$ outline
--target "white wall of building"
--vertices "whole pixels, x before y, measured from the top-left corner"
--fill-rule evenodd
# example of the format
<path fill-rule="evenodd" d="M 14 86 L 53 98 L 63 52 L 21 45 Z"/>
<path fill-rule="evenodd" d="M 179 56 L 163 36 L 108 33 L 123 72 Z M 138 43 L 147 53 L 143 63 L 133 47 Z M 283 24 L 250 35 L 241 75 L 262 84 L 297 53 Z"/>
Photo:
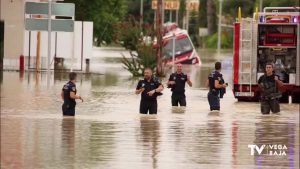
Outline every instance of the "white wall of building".
<path fill-rule="evenodd" d="M 9 68 L 16 67 L 14 66 L 17 62 L 18 64 L 18 59 L 21 54 L 23 54 L 24 29 L 24 0 L 0 0 L 1 2 L 1 7 L 0 11 L 1 15 L 1 20 L 4 20 L 4 27 L 5 31 L 4 36 L 4 70 L 7 66 Z M 20 65 L 17 65 L 17 69 L 18 67 Z"/>
<path fill-rule="evenodd" d="M 85 59 L 90 58 L 92 53 L 93 35 L 93 22 L 83 22 L 79 21 L 75 21 L 74 28 L 74 32 L 52 32 L 51 49 L 51 68 L 54 68 L 54 64 L 55 48 L 56 50 L 56 57 L 63 58 L 65 59 L 65 67 L 69 69 L 73 69 L 77 70 L 81 69 L 81 56 L 83 63 L 83 70 L 85 70 Z M 29 42 L 30 44 L 30 68 L 35 68 L 36 61 L 35 63 L 37 52 L 36 53 L 37 45 L 37 31 L 31 31 L 31 38 L 29 38 L 29 31 L 25 31 L 24 48 L 25 64 L 28 69 L 29 49 Z M 48 43 L 48 32 L 41 32 L 40 50 L 41 64 L 41 68 L 44 69 L 46 68 Z M 82 34 L 83 36 L 83 44 L 82 41 Z M 83 30 L 81 29 L 83 24 Z"/>
<path fill-rule="evenodd" d="M 29 45 L 30 42 L 30 67 L 35 69 L 35 62 L 37 42 L 37 31 L 31 31 L 31 38 L 29 38 L 29 31 L 25 31 L 24 20 L 24 7 L 26 0 L 1 0 L 0 20 L 4 20 L 5 27 L 4 40 L 4 69 L 10 69 L 19 70 L 19 59 L 20 55 L 25 55 L 25 69 L 29 68 L 28 67 Z M 54 68 L 54 64 L 55 46 L 57 45 L 57 52 L 55 56 L 65 58 L 65 67 L 70 69 L 74 69 L 78 70 L 81 69 L 81 58 L 83 54 L 83 71 L 85 68 L 85 59 L 90 58 L 92 53 L 93 37 L 93 22 L 87 22 L 75 21 L 74 32 L 57 32 L 57 44 L 55 42 L 56 33 L 52 31 L 51 58 L 52 63 L 51 67 Z M 48 32 L 41 32 L 40 48 L 41 64 L 41 69 L 46 68 L 47 53 L 48 41 Z M 83 51 L 82 48 L 82 34 L 83 32 Z M 82 24 L 84 29 L 82 32 Z M 29 0 L 32 1 L 39 1 L 37 0 Z"/>

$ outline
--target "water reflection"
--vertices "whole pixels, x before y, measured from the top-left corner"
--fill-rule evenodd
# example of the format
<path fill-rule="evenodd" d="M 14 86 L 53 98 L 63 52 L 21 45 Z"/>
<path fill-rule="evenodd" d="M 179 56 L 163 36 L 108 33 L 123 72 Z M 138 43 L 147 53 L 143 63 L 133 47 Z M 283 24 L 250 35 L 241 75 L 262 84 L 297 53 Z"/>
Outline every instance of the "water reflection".
<path fill-rule="evenodd" d="M 154 114 L 152 118 L 152 116 L 148 117 L 146 116 L 142 116 L 140 119 L 140 132 L 142 143 L 143 157 L 146 161 L 150 161 L 152 164 L 152 168 L 155 169 L 159 166 L 157 164 L 158 160 L 158 156 L 160 151 L 159 147 L 160 139 L 160 127 L 159 120 L 157 120 Z"/>
<path fill-rule="evenodd" d="M 119 77 L 115 74 L 104 74 L 106 75 L 98 76 L 93 76 L 91 82 L 92 86 L 98 87 L 103 86 L 103 87 L 108 86 L 114 86 L 118 83 Z"/>
<path fill-rule="evenodd" d="M 3 71 L 0 71 L 0 83 L 2 86 L 3 80 Z"/>
<path fill-rule="evenodd" d="M 138 111 L 140 97 L 133 93 L 139 78 L 132 78 L 123 70 L 119 60 L 109 63 L 112 59 L 99 59 L 101 62 L 90 66 L 105 75 L 91 74 L 78 74 L 77 90 L 85 100 L 84 104 L 78 101 L 75 118 L 63 118 L 61 114 L 61 107 L 62 101 L 60 97 L 61 88 L 68 80 L 68 73 L 56 72 L 51 74 L 51 84 L 49 89 L 46 84 L 46 73 L 25 72 L 23 81 L 20 77 L 19 72 L 3 72 L 1 87 L 1 167 L 6 168 L 126 168 L 155 168 L 159 169 L 172 168 L 183 168 L 188 169 L 203 168 L 207 169 L 224 168 L 242 169 L 249 168 L 277 168 L 289 168 L 298 168 L 299 162 L 299 105 L 293 104 L 283 104 L 281 116 L 261 116 L 259 103 L 237 103 L 233 97 L 232 92 L 228 92 L 221 102 L 221 112 L 210 112 L 206 96 L 208 91 L 204 87 L 207 76 L 213 69 L 214 62 L 220 60 L 224 65 L 222 72 L 225 78 L 231 78 L 230 59 L 226 56 L 217 58 L 213 55 L 203 56 L 203 63 L 201 67 L 193 66 L 184 67 L 184 71 L 191 75 L 194 87 L 186 87 L 187 105 L 186 109 L 181 107 L 171 108 L 171 90 L 164 90 L 163 95 L 159 98 L 158 115 L 152 116 L 139 116 Z M 290 155 L 284 157 L 266 156 L 251 156 L 248 144 L 271 144 L 287 144 Z M 162 82 L 167 81 L 167 76 Z"/>
<path fill-rule="evenodd" d="M 62 155 L 63 161 L 67 161 L 68 162 L 64 164 L 67 165 L 64 167 L 72 168 L 76 168 L 74 167 L 75 159 L 75 148 L 76 150 L 75 143 L 75 137 L 76 139 L 75 132 L 75 118 L 73 117 L 65 117 L 62 119 L 61 130 L 61 135 Z"/>
<path fill-rule="evenodd" d="M 173 113 L 178 114 L 182 114 L 186 112 L 186 107 L 182 107 L 172 106 L 171 110 L 172 112 Z"/>
<path fill-rule="evenodd" d="M 238 128 L 239 128 L 236 121 L 232 121 L 231 128 L 231 140 L 232 138 L 231 145 L 231 158 L 232 156 L 231 165 L 232 169 L 236 169 L 237 168 L 238 160 L 238 140 L 239 142 L 238 137 Z"/>
<path fill-rule="evenodd" d="M 88 155 L 89 161 L 92 163 L 99 163 L 103 164 L 104 161 L 104 163 L 111 160 L 113 156 L 112 151 L 112 150 L 115 146 L 114 147 L 115 139 L 114 141 L 116 131 L 115 130 L 115 125 L 112 123 L 110 123 L 92 122 L 89 128 L 90 134 L 89 139 L 87 144 L 89 152 Z"/>
<path fill-rule="evenodd" d="M 195 128 L 196 130 L 193 137 L 192 136 L 192 141 L 187 145 L 190 145 L 186 148 L 190 148 L 186 151 L 193 149 L 193 153 L 190 154 L 191 161 L 192 161 L 198 164 L 211 164 L 212 167 L 216 164 L 220 163 L 220 161 L 223 157 L 220 154 L 221 149 L 222 147 L 224 131 L 223 127 L 220 121 L 218 120 L 208 120 L 206 124 L 198 126 Z"/>
<path fill-rule="evenodd" d="M 24 167 L 24 163 L 22 153 L 23 146 L 21 137 L 22 133 L 22 120 L 20 119 L 11 119 L 5 120 L 1 119 L 1 133 L 0 131 L 1 137 L 1 150 L 0 148 L 1 154 L 1 168 L 20 168 Z"/>
<path fill-rule="evenodd" d="M 271 116 L 266 118 L 262 118 L 259 122 L 254 125 L 256 125 L 255 136 L 254 144 L 260 147 L 263 145 L 266 145 L 261 154 L 255 153 L 255 161 L 258 168 L 263 168 L 263 166 L 269 166 L 273 165 L 280 168 L 295 168 L 295 139 L 295 128 L 296 126 L 294 122 L 290 120 L 286 121 L 279 121 L 280 118 L 276 116 Z M 275 152 L 279 154 L 275 156 L 278 160 L 274 161 L 274 155 Z M 288 150 L 284 150 L 279 147 L 283 147 L 286 146 Z M 268 145 L 275 146 L 273 150 L 270 146 Z M 272 152 L 273 156 L 269 154 Z M 286 155 L 283 154 L 286 153 Z"/>
<path fill-rule="evenodd" d="M 19 78 L 21 82 L 23 81 L 24 77 L 24 71 L 19 71 Z"/>

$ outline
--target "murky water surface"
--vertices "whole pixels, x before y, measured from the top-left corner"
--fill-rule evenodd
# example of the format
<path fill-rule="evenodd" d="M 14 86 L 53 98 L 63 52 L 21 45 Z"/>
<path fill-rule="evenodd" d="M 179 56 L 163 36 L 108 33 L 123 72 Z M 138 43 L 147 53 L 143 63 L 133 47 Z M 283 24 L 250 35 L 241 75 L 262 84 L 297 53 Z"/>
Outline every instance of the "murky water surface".
<path fill-rule="evenodd" d="M 91 71 L 105 74 L 103 75 L 80 75 L 77 84 L 77 89 L 84 99 L 83 103 L 77 102 L 75 118 L 62 118 L 60 92 L 62 87 L 68 78 L 67 74 L 59 73 L 52 73 L 51 85 L 47 87 L 45 74 L 26 73 L 22 76 L 17 72 L 4 72 L 1 84 L 1 168 L 7 169 L 26 168 L 30 169 L 39 168 L 70 168 L 149 169 L 201 169 L 234 169 L 273 168 L 284 169 L 299 168 L 299 104 L 281 104 L 281 115 L 273 115 L 261 116 L 259 103 L 248 103 L 236 102 L 229 88 L 221 104 L 221 112 L 210 112 L 206 96 L 205 81 L 216 60 L 221 60 L 223 64 L 223 73 L 226 79 L 230 84 L 232 77 L 232 58 L 230 52 L 226 52 L 219 56 L 209 52 L 203 52 L 202 59 L 203 63 L 201 67 L 185 67 L 185 71 L 190 74 L 194 84 L 193 88 L 187 87 L 187 109 L 171 108 L 171 92 L 166 87 L 163 96 L 159 97 L 158 115 L 150 116 L 138 114 L 140 96 L 135 95 L 134 91 L 138 79 L 132 79 L 128 73 L 122 69 L 118 52 L 96 50 L 91 61 Z M 255 148 L 253 156 L 248 145 L 257 145 L 258 150 L 264 145 L 268 146 L 263 149 L 260 156 Z M 271 151 L 273 155 L 265 155 Z M 162 82 L 166 83 L 167 77 Z M 282 155 L 274 155 L 275 152 Z"/>

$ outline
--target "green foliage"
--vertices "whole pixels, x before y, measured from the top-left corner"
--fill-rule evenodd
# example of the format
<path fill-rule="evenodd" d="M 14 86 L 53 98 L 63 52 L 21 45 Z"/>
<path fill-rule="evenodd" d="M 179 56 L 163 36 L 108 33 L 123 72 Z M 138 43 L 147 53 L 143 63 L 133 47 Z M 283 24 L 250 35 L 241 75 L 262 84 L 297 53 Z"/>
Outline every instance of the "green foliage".
<path fill-rule="evenodd" d="M 199 22 L 199 26 L 202 27 L 207 27 L 207 15 L 206 17 L 207 10 L 206 5 L 207 1 L 206 3 L 207 0 L 202 0 L 200 1 L 199 10 L 199 18 L 198 16 Z"/>
<path fill-rule="evenodd" d="M 199 41 L 199 26 L 198 13 L 194 11 L 190 13 L 191 18 L 190 16 L 189 32 L 190 37 L 195 47 L 199 47 L 200 46 Z"/>
<path fill-rule="evenodd" d="M 117 33 L 116 38 L 117 39 L 116 43 L 118 43 L 122 46 L 129 50 L 134 51 L 138 50 L 137 49 L 137 46 L 141 37 L 141 34 L 142 30 L 139 25 L 139 23 L 137 23 L 133 17 L 129 17 L 129 19 L 128 21 L 124 21 L 118 24 L 116 28 L 117 29 Z"/>
<path fill-rule="evenodd" d="M 299 0 L 264 0 L 263 2 L 263 6 L 268 7 L 292 7 L 299 6 Z M 258 2 L 260 1 L 258 0 L 257 0 Z"/>
<path fill-rule="evenodd" d="M 178 18 L 178 26 L 181 27 L 182 27 L 183 23 L 183 19 L 186 11 L 185 4 L 185 0 L 180 0 L 180 6 L 178 14 L 179 15 Z"/>
<path fill-rule="evenodd" d="M 143 0 L 143 23 L 146 24 L 153 24 L 154 20 L 154 10 L 152 10 L 152 1 L 148 0 Z M 141 0 L 127 0 L 128 6 L 128 11 L 127 15 L 129 16 L 133 16 L 135 20 L 139 21 L 141 16 L 140 15 L 140 5 Z"/>
<path fill-rule="evenodd" d="M 127 70 L 134 76 L 142 76 L 143 74 L 144 69 L 148 67 L 155 71 L 156 65 L 156 53 L 155 48 L 154 50 L 151 44 L 150 46 L 144 45 L 138 45 L 136 53 L 132 51 L 130 51 L 131 58 L 129 59 L 124 56 L 122 62 L 124 65 L 123 67 Z"/>
<path fill-rule="evenodd" d="M 206 13 L 207 22 L 208 34 L 211 35 L 217 31 L 217 22 L 218 18 L 217 17 L 217 13 L 216 6 L 218 1 L 216 0 L 207 0 L 205 8 L 206 6 L 207 10 L 206 8 L 207 12 Z"/>
<path fill-rule="evenodd" d="M 76 7 L 75 14 L 75 20 L 93 21 L 94 25 L 94 37 L 95 45 L 109 44 L 115 41 L 123 41 L 126 48 L 132 50 L 136 50 L 135 44 L 136 44 L 140 35 L 137 27 L 132 28 L 135 30 L 127 29 L 126 35 L 120 37 L 116 25 L 126 20 L 128 20 L 126 16 L 133 15 L 135 19 L 140 20 L 140 0 L 70 0 L 66 0 L 63 2 L 71 3 L 75 3 Z M 198 19 L 194 21 L 192 17 L 189 28 L 191 38 L 196 46 L 198 43 L 198 27 L 209 27 L 209 33 L 216 33 L 216 23 L 218 18 L 216 17 L 218 10 L 219 0 L 201 0 L 200 3 L 199 11 L 196 15 Z M 238 7 L 242 7 L 242 17 L 251 17 L 256 7 L 258 7 L 260 0 L 223 0 L 223 13 L 225 24 L 232 24 L 237 16 Z M 154 21 L 154 10 L 151 9 L 151 1 L 144 0 L 144 14 L 143 18 L 144 26 L 148 24 L 152 25 Z M 270 6 L 299 6 L 299 1 L 295 0 L 263 0 L 263 7 Z M 180 0 L 179 19 L 179 27 L 181 27 L 184 14 L 185 16 L 185 0 Z M 206 39 L 208 44 L 216 38 L 212 36 L 212 37 Z"/>
<path fill-rule="evenodd" d="M 238 0 L 224 0 L 223 5 L 223 9 L 224 15 L 230 24 L 230 22 L 234 22 L 238 12 L 238 7 L 241 7 L 242 15 L 242 17 L 253 17 L 253 13 L 255 12 L 255 8 L 260 6 L 259 5 L 260 1 L 264 2 L 263 3 L 263 7 L 286 7 L 299 6 L 299 1 L 295 0 L 255 0 L 257 1 L 242 0 L 236 1 Z"/>
<path fill-rule="evenodd" d="M 238 8 L 241 7 L 242 15 L 242 17 L 252 17 L 255 10 L 255 6 L 254 1 L 244 0 L 238 0 L 240 1 L 234 0 L 227 0 L 223 2 L 223 15 L 225 16 L 229 23 L 233 23 L 235 20 L 236 17 L 237 19 Z"/>
<path fill-rule="evenodd" d="M 93 21 L 94 27 L 94 36 L 95 44 L 98 46 L 102 44 L 109 44 L 114 41 L 114 36 L 115 32 L 114 25 L 123 20 L 127 11 L 127 0 L 88 0 L 89 1 L 83 0 L 66 0 L 63 2 L 71 3 L 75 3 L 76 8 L 75 13 L 75 19 L 83 21 Z"/>
<path fill-rule="evenodd" d="M 143 75 L 144 69 L 148 67 L 154 71 L 157 63 L 156 60 L 156 51 L 153 47 L 152 41 L 148 42 L 144 39 L 154 39 L 155 33 L 153 26 L 145 24 L 143 28 L 140 27 L 138 22 L 135 21 L 134 17 L 129 17 L 129 20 L 123 22 L 119 24 L 118 29 L 117 39 L 119 39 L 118 43 L 130 51 L 131 58 L 126 58 L 124 55 L 122 61 L 123 67 L 127 70 L 134 76 L 139 76 Z"/>
<path fill-rule="evenodd" d="M 232 48 L 233 46 L 233 32 L 231 31 L 223 31 L 221 35 L 221 48 L 226 49 Z M 217 48 L 218 37 L 218 33 L 216 33 L 211 36 L 206 37 L 204 41 L 205 46 L 208 48 Z"/>

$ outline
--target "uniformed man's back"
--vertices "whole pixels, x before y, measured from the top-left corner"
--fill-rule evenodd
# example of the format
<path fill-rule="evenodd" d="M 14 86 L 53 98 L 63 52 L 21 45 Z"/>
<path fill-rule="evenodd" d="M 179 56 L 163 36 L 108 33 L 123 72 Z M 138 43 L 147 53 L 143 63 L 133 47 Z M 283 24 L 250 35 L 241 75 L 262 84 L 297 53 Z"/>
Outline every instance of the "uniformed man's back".
<path fill-rule="evenodd" d="M 76 103 L 75 99 L 73 99 L 70 97 L 70 93 L 71 91 L 75 93 L 75 94 L 77 93 L 76 86 L 75 84 L 70 81 L 68 82 L 67 82 L 64 86 L 62 90 L 63 90 L 64 94 L 64 103 L 67 104 L 72 107 L 75 107 Z"/>
<path fill-rule="evenodd" d="M 76 103 L 75 99 L 79 99 L 83 101 L 84 100 L 80 97 L 82 96 L 77 96 L 76 93 L 77 93 L 76 86 L 75 82 L 76 82 L 77 75 L 75 72 L 71 72 L 69 75 L 69 77 L 70 81 L 66 83 L 63 87 L 61 92 L 61 96 L 64 101 L 63 105 L 62 106 L 63 115 L 70 116 L 74 116 L 75 114 L 75 109 Z"/>
<path fill-rule="evenodd" d="M 220 110 L 220 98 L 222 98 L 224 93 L 226 92 L 227 83 L 226 85 L 224 82 L 224 80 L 222 74 L 220 73 L 221 69 L 221 64 L 220 62 L 216 62 L 215 65 L 215 71 L 209 74 L 208 79 L 208 83 L 209 91 L 207 96 L 211 111 L 214 110 Z"/>

